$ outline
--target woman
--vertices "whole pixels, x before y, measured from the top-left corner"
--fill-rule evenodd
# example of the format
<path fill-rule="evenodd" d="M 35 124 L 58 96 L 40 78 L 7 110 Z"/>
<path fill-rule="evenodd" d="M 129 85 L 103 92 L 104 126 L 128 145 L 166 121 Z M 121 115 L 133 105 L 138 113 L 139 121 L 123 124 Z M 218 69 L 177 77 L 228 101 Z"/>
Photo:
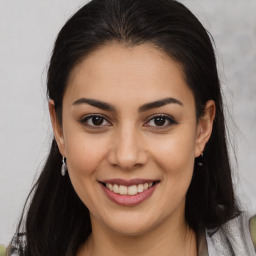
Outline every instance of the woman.
<path fill-rule="evenodd" d="M 255 255 L 249 231 L 249 220 L 245 213 L 240 212 L 234 196 L 225 133 L 225 122 L 223 114 L 221 92 L 212 45 L 207 32 L 194 15 L 180 3 L 170 0 L 93 0 L 82 8 L 64 25 L 57 38 L 49 67 L 47 85 L 49 100 L 49 109 L 54 133 L 54 137 L 49 155 L 44 168 L 30 195 L 31 199 L 26 215 L 21 221 L 11 249 L 19 255 L 186 255 Z"/>

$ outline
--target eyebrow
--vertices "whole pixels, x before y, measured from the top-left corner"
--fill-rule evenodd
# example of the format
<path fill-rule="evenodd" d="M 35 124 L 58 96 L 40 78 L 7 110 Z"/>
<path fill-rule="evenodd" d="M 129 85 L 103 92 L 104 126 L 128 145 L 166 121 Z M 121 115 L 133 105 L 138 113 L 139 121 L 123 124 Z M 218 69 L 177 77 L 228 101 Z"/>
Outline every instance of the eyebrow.
<path fill-rule="evenodd" d="M 181 106 L 183 106 L 183 103 L 180 101 L 174 98 L 170 98 L 172 97 L 168 98 L 167 98 L 159 100 L 153 102 L 147 103 L 143 105 L 139 108 L 139 112 L 142 112 L 147 111 L 151 109 L 158 108 L 168 104 L 177 104 Z"/>
<path fill-rule="evenodd" d="M 161 107 L 168 104 L 177 104 L 181 106 L 183 106 L 183 103 L 180 101 L 174 98 L 168 97 L 170 98 L 166 98 L 162 99 L 152 102 L 144 104 L 141 106 L 139 108 L 138 112 L 144 112 L 152 109 Z M 93 99 L 85 98 L 81 98 L 77 100 L 71 105 L 73 105 L 78 106 L 76 105 L 86 104 L 90 105 L 94 107 L 100 108 L 100 109 L 112 112 L 116 112 L 116 108 L 112 105 L 108 103 Z"/>

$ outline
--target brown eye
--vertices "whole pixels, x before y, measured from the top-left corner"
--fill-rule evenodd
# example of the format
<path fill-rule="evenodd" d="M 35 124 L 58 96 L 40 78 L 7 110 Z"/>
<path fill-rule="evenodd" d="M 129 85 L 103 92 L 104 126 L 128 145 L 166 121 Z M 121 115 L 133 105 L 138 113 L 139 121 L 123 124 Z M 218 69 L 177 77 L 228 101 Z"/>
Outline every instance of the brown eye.
<path fill-rule="evenodd" d="M 104 120 L 102 117 L 98 116 L 93 116 L 91 120 L 91 121 L 93 124 L 94 125 L 99 126 L 97 125 L 102 125 L 102 124 Z"/>
<path fill-rule="evenodd" d="M 165 128 L 172 125 L 173 124 L 177 124 L 177 122 L 173 119 L 170 117 L 166 115 L 157 115 L 159 116 L 155 116 L 149 120 L 146 124 L 146 126 L 157 128 L 157 127 L 161 128 Z"/>
<path fill-rule="evenodd" d="M 81 120 L 81 123 L 88 127 L 92 129 L 102 128 L 103 127 L 112 125 L 102 116 L 98 115 L 91 115 L 86 117 Z"/>
<path fill-rule="evenodd" d="M 155 125 L 158 126 L 163 126 L 165 124 L 166 118 L 164 117 L 156 117 L 154 120 Z"/>

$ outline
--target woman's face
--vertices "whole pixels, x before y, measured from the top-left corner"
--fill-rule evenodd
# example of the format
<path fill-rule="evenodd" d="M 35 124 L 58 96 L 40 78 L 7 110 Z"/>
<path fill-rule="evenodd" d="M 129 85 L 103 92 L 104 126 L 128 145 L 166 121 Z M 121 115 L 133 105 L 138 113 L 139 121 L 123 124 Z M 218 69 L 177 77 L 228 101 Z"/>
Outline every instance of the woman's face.
<path fill-rule="evenodd" d="M 60 151 L 67 159 L 68 172 L 75 191 L 89 210 L 93 225 L 100 225 L 111 230 L 125 234 L 142 234 L 162 224 L 184 219 L 185 197 L 192 178 L 194 163 L 194 158 L 200 155 L 208 138 L 211 129 L 203 123 L 197 122 L 196 117 L 194 97 L 185 80 L 180 67 L 165 54 L 149 45 L 142 45 L 129 48 L 116 44 L 112 44 L 98 49 L 83 60 L 72 73 L 63 101 L 63 127 L 58 129 L 52 113 L 53 126 Z"/>

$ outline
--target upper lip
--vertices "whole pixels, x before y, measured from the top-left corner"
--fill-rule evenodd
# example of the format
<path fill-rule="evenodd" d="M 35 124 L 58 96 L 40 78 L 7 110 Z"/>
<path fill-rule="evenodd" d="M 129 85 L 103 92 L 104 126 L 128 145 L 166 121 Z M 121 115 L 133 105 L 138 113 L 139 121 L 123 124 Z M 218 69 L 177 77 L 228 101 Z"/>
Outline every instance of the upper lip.
<path fill-rule="evenodd" d="M 138 178 L 136 179 L 132 179 L 128 180 L 122 179 L 111 179 L 101 180 L 100 182 L 104 183 L 108 183 L 127 186 L 142 184 L 154 182 L 158 181 L 160 180 L 148 179 L 142 179 Z"/>

